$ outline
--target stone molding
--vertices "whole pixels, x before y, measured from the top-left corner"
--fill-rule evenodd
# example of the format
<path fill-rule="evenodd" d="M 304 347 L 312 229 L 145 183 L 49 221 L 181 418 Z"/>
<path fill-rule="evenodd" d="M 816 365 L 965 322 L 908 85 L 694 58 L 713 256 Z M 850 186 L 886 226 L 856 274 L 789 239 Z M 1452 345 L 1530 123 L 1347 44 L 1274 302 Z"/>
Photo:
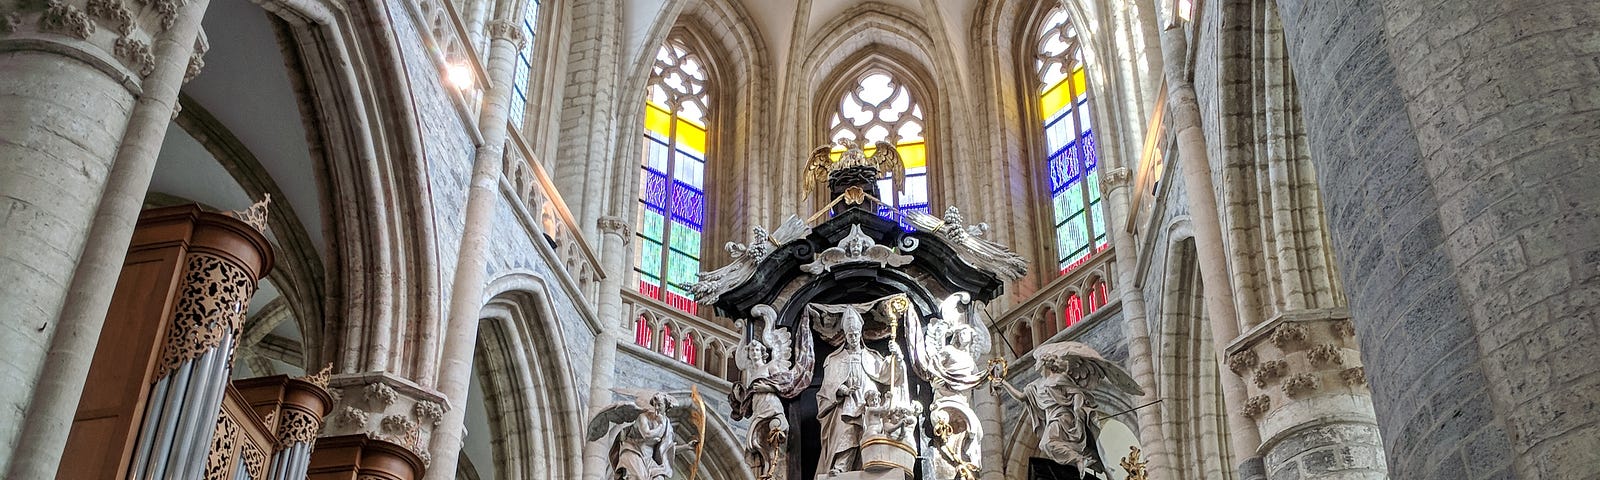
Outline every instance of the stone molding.
<path fill-rule="evenodd" d="M 620 216 L 601 216 L 597 221 L 597 227 L 601 233 L 617 235 L 626 242 L 630 240 L 632 236 L 632 225 Z"/>

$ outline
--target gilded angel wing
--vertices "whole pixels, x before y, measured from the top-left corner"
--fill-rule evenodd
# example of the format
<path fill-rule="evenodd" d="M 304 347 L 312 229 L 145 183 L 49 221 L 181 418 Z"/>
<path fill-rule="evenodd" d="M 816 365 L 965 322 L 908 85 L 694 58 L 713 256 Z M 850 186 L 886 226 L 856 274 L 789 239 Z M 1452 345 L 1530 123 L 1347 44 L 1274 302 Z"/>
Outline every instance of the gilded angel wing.
<path fill-rule="evenodd" d="M 892 173 L 892 184 L 896 194 L 903 193 L 905 188 L 906 174 L 903 161 L 894 146 L 884 141 L 877 141 L 875 145 L 875 151 L 868 163 L 876 166 L 881 173 Z"/>
<path fill-rule="evenodd" d="M 809 158 L 802 176 L 802 200 L 806 199 L 816 188 L 827 180 L 828 172 L 832 160 L 828 157 L 833 145 L 821 145 L 814 149 Z"/>

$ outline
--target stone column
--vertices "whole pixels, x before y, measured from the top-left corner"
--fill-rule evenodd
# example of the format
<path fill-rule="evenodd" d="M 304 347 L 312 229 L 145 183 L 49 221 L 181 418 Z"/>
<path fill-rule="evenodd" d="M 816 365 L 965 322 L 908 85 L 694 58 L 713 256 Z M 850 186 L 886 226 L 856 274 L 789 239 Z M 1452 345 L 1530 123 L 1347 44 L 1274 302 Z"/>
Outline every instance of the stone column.
<path fill-rule="evenodd" d="M 1272 479 L 1322 478 L 1359 480 L 1388 478 L 1380 439 L 1353 327 L 1342 308 L 1277 316 L 1233 343 L 1226 361 L 1231 372 L 1249 380 L 1249 399 L 1242 405 L 1230 405 L 1255 420 L 1264 439 L 1261 449 L 1265 469 Z"/>
<path fill-rule="evenodd" d="M 0 212 L 0 275 L 9 287 L 0 292 L 1 348 L 11 356 L 0 372 L 13 387 L 0 392 L 0 469 L 18 478 L 45 478 L 55 471 L 113 289 L 179 88 L 187 73 L 207 0 L 194 0 L 182 5 L 134 4 L 119 0 L 27 2 L 0 10 L 0 89 L 0 138 Z"/>
<path fill-rule="evenodd" d="M 1318 180 L 1386 451 L 1394 478 L 1592 478 L 1600 461 L 1600 269 L 1600 148 L 1600 42 L 1600 3 L 1589 0 L 1538 1 L 1278 0 Z"/>
<path fill-rule="evenodd" d="M 1127 334 L 1129 353 L 1129 367 L 1135 379 L 1147 393 L 1135 401 L 1135 406 L 1144 405 L 1158 400 L 1154 370 L 1154 356 L 1146 317 L 1143 290 L 1132 287 L 1139 282 L 1139 267 L 1134 258 L 1138 248 L 1132 236 L 1123 231 L 1111 235 L 1115 250 L 1124 253 L 1123 261 L 1116 262 L 1118 287 Z M 1175 478 L 1177 474 L 1169 462 L 1167 440 L 1162 430 L 1161 409 L 1152 406 L 1137 410 L 1139 443 L 1153 478 Z M 1115 168 L 1104 173 L 1102 178 L 1108 203 L 1108 225 L 1125 225 L 1132 214 L 1130 210 L 1131 172 L 1125 168 Z"/>
<path fill-rule="evenodd" d="M 507 128 L 507 110 L 512 89 L 513 67 L 517 51 L 524 40 L 521 28 L 513 20 L 497 19 L 489 24 L 491 41 L 486 102 L 479 121 L 482 143 L 477 149 L 472 178 L 468 193 L 463 235 L 459 250 L 437 386 L 448 401 L 442 424 L 433 431 L 430 450 L 436 463 L 429 468 L 425 478 L 432 480 L 453 480 L 465 430 L 464 419 L 483 299 L 488 251 L 495 208 L 501 200 L 499 185 L 501 179 Z"/>
<path fill-rule="evenodd" d="M 631 257 L 629 247 L 633 236 L 630 223 L 621 217 L 604 215 L 597 223 L 597 228 L 601 235 L 601 261 L 605 276 L 600 283 L 600 302 L 598 310 L 601 328 L 595 340 L 588 412 L 595 412 L 611 403 L 613 397 L 611 390 L 614 384 L 617 345 L 624 323 L 631 324 L 631 319 L 623 319 L 621 292 L 630 270 L 629 261 Z M 585 445 L 583 478 L 594 480 L 606 478 L 607 455 L 606 446 L 595 441 Z M 583 420 L 589 421 L 586 413 Z"/>
<path fill-rule="evenodd" d="M 1161 36 L 1167 85 L 1168 126 L 1176 134 L 1179 162 L 1192 217 L 1198 264 L 1203 284 L 1205 306 L 1219 361 L 1226 356 L 1225 349 L 1228 343 L 1239 336 L 1238 318 L 1226 263 L 1226 257 L 1204 136 L 1201 127 L 1199 108 L 1186 60 L 1188 49 L 1183 29 L 1178 25 L 1163 30 Z M 1260 436 L 1254 423 L 1238 408 L 1228 408 L 1226 418 L 1231 449 L 1238 476 L 1243 479 L 1265 478 L 1262 461 L 1256 450 L 1260 445 Z M 1230 405 L 1242 405 L 1248 394 L 1240 377 L 1220 375 L 1224 401 Z"/>

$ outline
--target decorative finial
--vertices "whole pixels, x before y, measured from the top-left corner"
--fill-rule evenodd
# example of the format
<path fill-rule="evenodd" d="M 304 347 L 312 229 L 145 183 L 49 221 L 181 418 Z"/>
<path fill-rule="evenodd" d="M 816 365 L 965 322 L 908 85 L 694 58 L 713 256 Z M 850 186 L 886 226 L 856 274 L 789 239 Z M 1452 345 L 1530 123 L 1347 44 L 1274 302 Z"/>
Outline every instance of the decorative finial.
<path fill-rule="evenodd" d="M 321 370 L 318 373 L 301 377 L 299 379 L 315 385 L 324 389 L 328 389 L 334 364 L 330 362 Z"/>
<path fill-rule="evenodd" d="M 245 223 L 250 225 L 259 231 L 265 232 L 267 223 L 268 213 L 268 207 L 271 202 L 271 196 L 268 192 L 261 201 L 257 202 L 245 210 L 228 212 L 227 214 Z"/>

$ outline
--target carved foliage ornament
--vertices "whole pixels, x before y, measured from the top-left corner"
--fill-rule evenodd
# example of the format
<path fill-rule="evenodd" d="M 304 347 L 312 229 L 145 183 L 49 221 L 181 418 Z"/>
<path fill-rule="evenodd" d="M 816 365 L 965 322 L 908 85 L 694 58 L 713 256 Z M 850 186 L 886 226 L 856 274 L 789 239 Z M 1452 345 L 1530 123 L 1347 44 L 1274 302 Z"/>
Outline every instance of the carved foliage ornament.
<path fill-rule="evenodd" d="M 258 479 L 265 478 L 267 457 L 258 446 L 250 443 L 245 443 L 242 447 L 240 455 L 240 461 L 245 467 L 248 478 L 253 479 Z"/>
<path fill-rule="evenodd" d="M 224 414 L 219 417 L 213 434 L 212 441 L 205 466 L 203 480 L 227 480 L 232 478 L 232 471 L 228 468 L 237 446 L 238 427 L 231 418 Z"/>
<path fill-rule="evenodd" d="M 244 318 L 244 312 L 256 287 L 256 282 L 242 267 L 209 254 L 191 254 L 184 275 L 184 284 L 173 313 L 173 324 L 167 335 L 156 378 L 164 377 L 186 362 L 196 358 L 217 347 L 225 337 L 238 334 Z"/>
<path fill-rule="evenodd" d="M 60 33 L 86 40 L 95 32 L 96 27 L 87 14 L 73 5 L 60 0 L 50 0 L 47 4 L 47 8 L 39 21 L 40 29 L 44 31 Z"/>
<path fill-rule="evenodd" d="M 266 230 L 268 215 L 268 208 L 271 203 L 271 194 L 265 194 L 262 200 L 252 205 L 247 210 L 228 212 L 228 215 L 248 224 L 257 230 L 263 232 Z"/>
<path fill-rule="evenodd" d="M 1242 412 L 1247 417 L 1255 418 L 1265 413 L 1271 409 L 1271 398 L 1266 395 L 1258 395 L 1248 399 L 1243 407 Z"/>
<path fill-rule="evenodd" d="M 278 438 L 281 444 L 287 446 L 296 443 L 310 443 L 316 438 L 322 426 L 322 421 L 311 413 L 296 409 L 284 409 L 278 432 Z"/>

